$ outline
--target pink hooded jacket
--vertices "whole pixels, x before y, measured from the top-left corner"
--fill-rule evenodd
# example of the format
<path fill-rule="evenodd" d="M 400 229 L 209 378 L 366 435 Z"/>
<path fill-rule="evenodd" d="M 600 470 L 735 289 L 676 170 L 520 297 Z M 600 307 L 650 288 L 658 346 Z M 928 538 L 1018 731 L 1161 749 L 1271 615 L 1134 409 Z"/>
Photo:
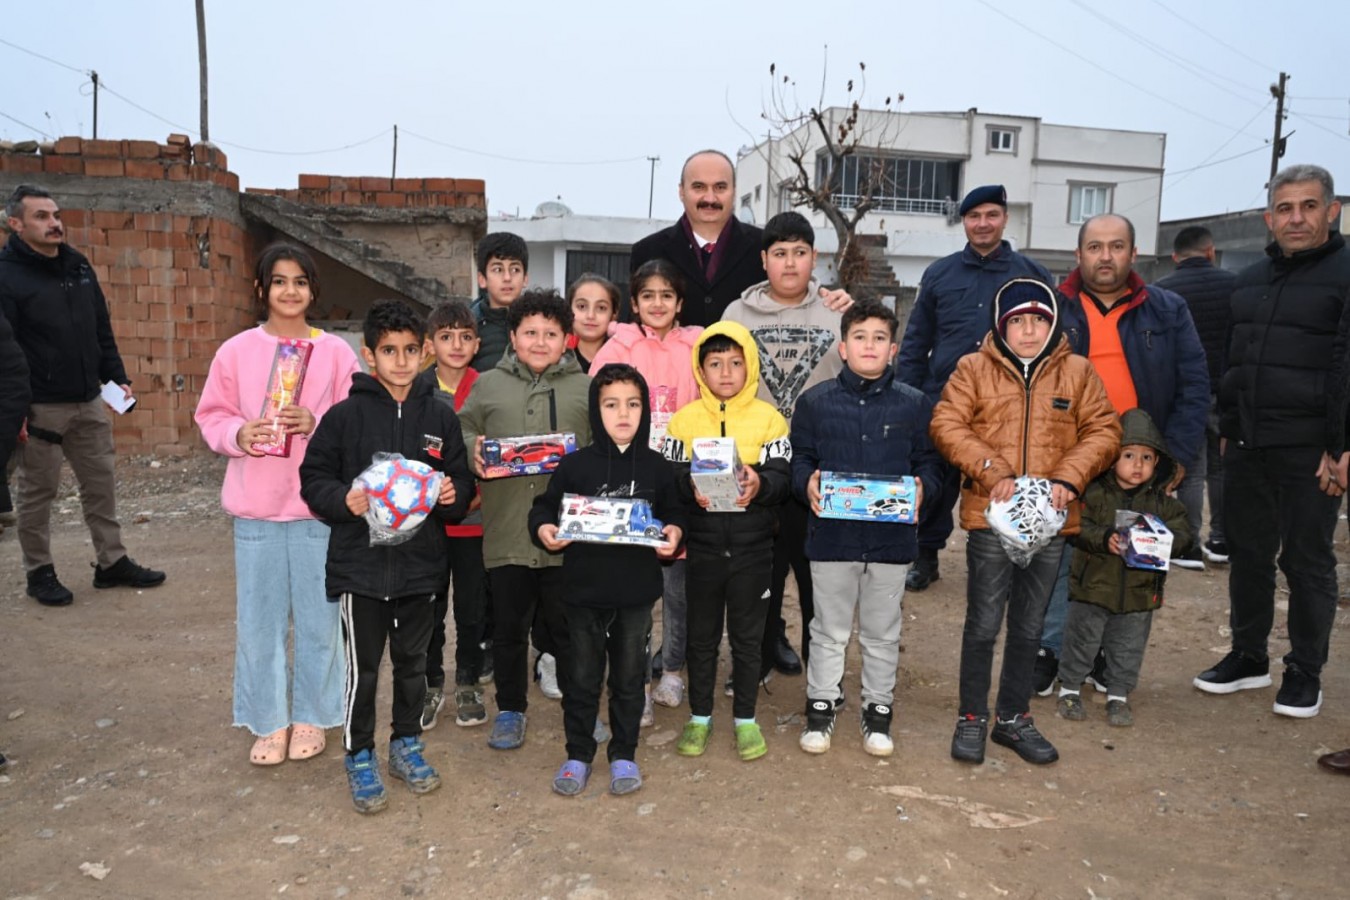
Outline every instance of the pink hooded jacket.
<path fill-rule="evenodd" d="M 607 363 L 626 363 L 635 367 L 647 382 L 651 401 L 651 447 L 658 450 L 662 447 L 669 420 L 679 408 L 700 397 L 692 366 L 692 350 L 704 328 L 697 326 L 680 326 L 673 328 L 662 340 L 647 326 L 631 323 L 612 323 L 609 329 L 609 338 L 593 360 L 589 374 L 593 376 Z"/>

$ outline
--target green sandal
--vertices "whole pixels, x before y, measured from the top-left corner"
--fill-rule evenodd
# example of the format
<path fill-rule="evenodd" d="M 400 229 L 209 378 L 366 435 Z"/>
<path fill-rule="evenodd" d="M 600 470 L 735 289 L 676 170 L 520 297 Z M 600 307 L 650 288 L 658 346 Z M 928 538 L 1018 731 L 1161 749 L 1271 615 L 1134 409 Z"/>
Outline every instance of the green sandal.
<path fill-rule="evenodd" d="M 677 754 L 684 756 L 702 756 L 706 749 L 712 729 L 711 721 L 706 724 L 690 721 L 685 725 L 676 747 Z"/>
<path fill-rule="evenodd" d="M 756 721 L 735 725 L 735 736 L 737 751 L 742 761 L 751 761 L 764 756 L 767 752 L 767 746 L 760 728 Z"/>

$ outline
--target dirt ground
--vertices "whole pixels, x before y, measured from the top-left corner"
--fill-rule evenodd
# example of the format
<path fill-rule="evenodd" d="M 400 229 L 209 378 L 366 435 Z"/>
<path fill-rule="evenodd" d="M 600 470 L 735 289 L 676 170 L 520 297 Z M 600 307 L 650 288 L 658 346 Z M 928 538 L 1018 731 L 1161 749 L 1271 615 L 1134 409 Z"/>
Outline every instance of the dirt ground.
<path fill-rule="evenodd" d="M 942 555 L 942 581 L 905 600 L 904 646 L 896 705 L 896 755 L 887 761 L 865 756 L 857 730 L 857 652 L 846 679 L 849 700 L 829 754 L 814 758 L 797 749 L 805 678 L 776 677 L 758 706 L 771 752 L 751 765 L 739 762 L 729 741 L 729 700 L 718 696 L 719 731 L 704 758 L 680 759 L 673 746 L 687 710 L 659 709 L 639 751 L 646 784 L 634 797 L 612 798 L 598 777 L 579 800 L 559 798 L 548 787 L 563 754 L 559 705 L 532 693 L 527 745 L 514 753 L 487 749 L 487 728 L 457 729 L 452 717 L 427 734 L 429 757 L 446 782 L 441 790 L 418 799 L 393 782 L 389 809 L 374 817 L 357 816 L 347 797 L 336 731 L 323 757 L 264 770 L 248 764 L 249 735 L 230 726 L 234 591 L 229 523 L 217 506 L 221 464 L 206 459 L 122 462 L 121 514 L 132 555 L 170 573 L 166 586 L 149 591 L 91 589 L 89 544 L 73 491 L 67 491 L 53 525 L 58 571 L 77 596 L 72 607 L 48 610 L 27 598 L 13 529 L 0 538 L 0 745 L 12 761 L 0 780 L 0 898 L 27 897 L 505 897 L 596 898 L 881 896 L 946 898 L 1347 897 L 1350 781 L 1319 771 L 1315 756 L 1350 743 L 1350 680 L 1345 669 L 1347 613 L 1338 615 L 1321 716 L 1302 722 L 1272 715 L 1273 689 L 1217 698 L 1194 691 L 1189 680 L 1226 651 L 1226 570 L 1175 573 L 1153 634 L 1131 730 L 1107 727 L 1102 696 L 1092 695 L 1087 723 L 1059 721 L 1050 698 L 1033 701 L 1039 724 L 1062 752 L 1057 765 L 1033 768 L 992 743 L 985 765 L 970 768 L 949 759 L 964 598 L 964 554 L 959 539 Z M 1281 615 L 1272 654 L 1286 650 Z"/>

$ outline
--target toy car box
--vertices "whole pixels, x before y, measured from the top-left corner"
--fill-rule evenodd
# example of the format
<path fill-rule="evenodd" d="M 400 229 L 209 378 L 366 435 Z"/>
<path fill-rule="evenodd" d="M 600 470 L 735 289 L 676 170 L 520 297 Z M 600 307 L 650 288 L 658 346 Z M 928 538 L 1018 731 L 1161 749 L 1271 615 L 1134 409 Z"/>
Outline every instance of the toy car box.
<path fill-rule="evenodd" d="M 710 501 L 709 512 L 743 512 L 745 508 L 735 505 L 741 495 L 740 482 L 742 467 L 733 438 L 699 438 L 692 441 L 690 473 L 694 486 Z"/>
<path fill-rule="evenodd" d="M 1121 536 L 1124 543 L 1124 560 L 1127 567 L 1138 569 L 1158 571 L 1168 571 L 1174 536 L 1161 520 L 1150 514 L 1129 510 L 1117 510 L 1115 517 L 1116 530 Z"/>
<path fill-rule="evenodd" d="M 485 439 L 483 443 L 484 478 L 494 478 L 546 474 L 556 469 L 561 457 L 577 450 L 575 434 L 568 432 Z"/>
<path fill-rule="evenodd" d="M 916 484 L 912 476 L 886 476 L 822 471 L 820 479 L 822 518 L 909 524 L 916 523 Z"/>
<path fill-rule="evenodd" d="M 664 544 L 663 523 L 653 517 L 650 505 L 646 500 L 620 497 L 598 497 L 564 493 L 559 513 L 559 539 L 596 543 L 627 544 L 654 547 Z"/>

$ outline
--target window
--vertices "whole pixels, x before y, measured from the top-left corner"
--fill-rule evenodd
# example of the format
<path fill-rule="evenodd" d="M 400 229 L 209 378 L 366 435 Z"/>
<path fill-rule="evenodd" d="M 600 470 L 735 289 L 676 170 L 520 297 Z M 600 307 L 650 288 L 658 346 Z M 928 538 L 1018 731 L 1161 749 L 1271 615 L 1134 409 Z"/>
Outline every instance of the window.
<path fill-rule="evenodd" d="M 1091 217 L 1110 211 L 1112 186 L 1097 184 L 1074 184 L 1070 183 L 1069 219 L 1069 224 L 1081 224 Z"/>
<path fill-rule="evenodd" d="M 754 211 L 751 202 L 751 194 L 747 193 L 741 197 L 739 209 L 737 213 L 737 218 L 742 222 L 746 224 L 755 225 Z"/>
<path fill-rule="evenodd" d="M 853 154 L 843 158 L 835 171 L 831 172 L 831 159 L 823 154 L 817 160 L 816 184 L 830 183 L 834 202 L 842 209 L 853 209 L 860 200 L 870 198 L 876 211 L 944 215 L 947 202 L 957 194 L 960 175 L 960 160 L 891 157 L 875 155 Z"/>
<path fill-rule="evenodd" d="M 792 182 L 789 181 L 779 184 L 779 204 L 778 208 L 779 212 L 785 212 L 794 208 L 793 197 Z"/>
<path fill-rule="evenodd" d="M 630 253 L 626 251 L 596 251 L 568 250 L 566 261 L 566 284 L 570 285 L 583 273 L 595 273 L 612 281 L 619 288 L 621 308 L 629 306 Z"/>
<path fill-rule="evenodd" d="M 988 146 L 988 152 L 1010 153 L 1015 154 L 1017 133 L 1014 129 L 994 128 L 988 128 L 989 139 Z"/>

